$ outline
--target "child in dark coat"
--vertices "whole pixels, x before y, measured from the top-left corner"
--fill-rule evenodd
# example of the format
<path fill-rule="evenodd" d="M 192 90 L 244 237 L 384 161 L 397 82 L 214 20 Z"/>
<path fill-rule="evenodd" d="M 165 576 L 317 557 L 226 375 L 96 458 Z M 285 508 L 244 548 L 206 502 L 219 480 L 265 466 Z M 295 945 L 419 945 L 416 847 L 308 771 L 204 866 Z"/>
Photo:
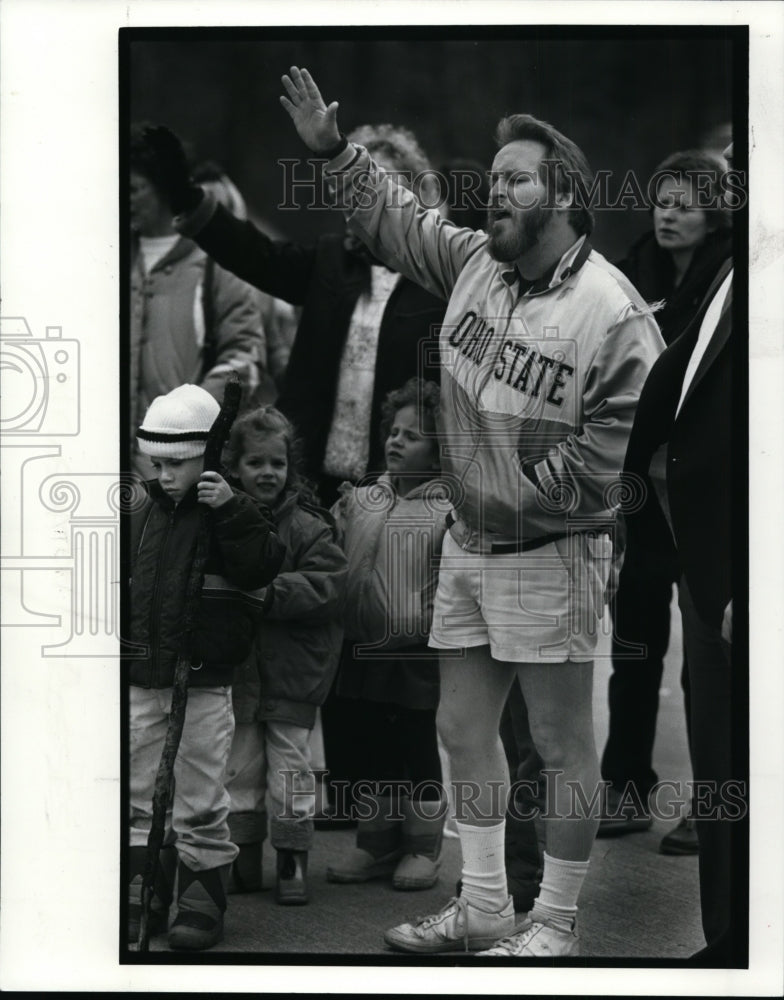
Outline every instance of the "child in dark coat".
<path fill-rule="evenodd" d="M 176 861 L 178 890 L 177 915 L 168 934 L 171 948 L 202 950 L 222 940 L 226 877 L 238 850 L 230 839 L 224 774 L 234 727 L 230 702 L 233 670 L 248 654 L 253 632 L 254 607 L 262 604 L 250 590 L 270 583 L 281 563 L 284 550 L 260 504 L 233 490 L 217 472 L 203 472 L 205 442 L 220 406 L 204 388 L 185 384 L 152 402 L 137 433 L 140 450 L 151 459 L 158 478 L 147 483 L 149 498 L 132 520 L 131 641 L 148 651 L 130 662 L 130 899 L 128 940 L 138 939 L 141 908 L 140 894 L 152 817 L 153 788 L 167 729 L 176 661 L 183 651 L 183 623 L 190 573 L 204 509 L 208 507 L 209 552 L 197 623 L 189 645 L 191 665 L 187 710 L 174 769 L 174 788 L 150 914 L 150 934 L 166 931 Z"/>
<path fill-rule="evenodd" d="M 228 766 L 228 788 L 231 798 L 230 829 L 240 852 L 233 866 L 231 891 L 251 891 L 261 888 L 261 847 L 267 831 L 266 799 L 270 806 L 270 840 L 277 853 L 276 900 L 283 905 L 307 903 L 307 856 L 312 844 L 316 784 L 310 765 L 310 736 L 318 709 L 327 695 L 337 667 L 342 635 L 341 614 L 346 575 L 346 558 L 335 540 L 332 516 L 314 505 L 311 493 L 300 476 L 298 448 L 292 425 L 279 411 L 267 406 L 244 415 L 234 424 L 227 452 L 228 465 L 247 493 L 269 506 L 286 553 L 280 573 L 266 590 L 264 614 L 257 629 L 252 656 L 241 671 L 234 689 L 235 734 Z"/>

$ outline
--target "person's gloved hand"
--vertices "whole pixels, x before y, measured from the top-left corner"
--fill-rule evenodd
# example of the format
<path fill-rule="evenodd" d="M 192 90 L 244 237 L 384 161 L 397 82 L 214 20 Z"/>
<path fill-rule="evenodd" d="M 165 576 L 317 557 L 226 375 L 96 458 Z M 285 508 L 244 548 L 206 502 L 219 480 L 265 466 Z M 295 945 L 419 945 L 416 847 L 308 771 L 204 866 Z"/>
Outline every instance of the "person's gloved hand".
<path fill-rule="evenodd" d="M 202 189 L 192 181 L 184 149 L 178 137 L 166 125 L 147 126 L 143 132 L 144 138 L 155 153 L 160 173 L 161 185 L 173 214 L 177 215 L 190 211 L 198 205 L 204 195 Z"/>

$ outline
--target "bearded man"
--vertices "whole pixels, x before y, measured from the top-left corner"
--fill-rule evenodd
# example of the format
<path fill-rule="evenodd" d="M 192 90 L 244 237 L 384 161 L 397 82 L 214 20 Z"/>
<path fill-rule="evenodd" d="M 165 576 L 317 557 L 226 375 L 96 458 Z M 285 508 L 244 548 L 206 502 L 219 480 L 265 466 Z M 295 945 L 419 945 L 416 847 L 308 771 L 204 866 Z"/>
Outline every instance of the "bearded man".
<path fill-rule="evenodd" d="M 579 196 L 590 189 L 590 169 L 580 149 L 550 125 L 523 114 L 504 118 L 497 131 L 499 150 L 493 162 L 487 234 L 451 226 L 393 182 L 361 145 L 349 143 L 336 127 L 337 102 L 326 105 L 309 72 L 292 67 L 281 102 L 310 150 L 324 158 L 351 227 L 376 257 L 449 302 L 440 335 L 442 468 L 455 490 L 442 556 L 429 645 L 442 651 L 439 729 L 450 757 L 463 862 L 461 892 L 436 914 L 392 928 L 384 936 L 389 947 L 418 954 L 469 949 L 492 955 L 553 958 L 578 955 L 577 904 L 598 822 L 600 778 L 592 721 L 592 663 L 612 555 L 613 507 L 637 400 L 648 373 L 664 345 L 650 310 L 629 281 L 590 246 L 591 212 Z M 504 816 L 508 771 L 499 736 L 500 713 L 515 679 L 523 689 L 534 743 L 553 776 L 545 814 L 546 842 L 542 886 L 531 913 L 517 928 L 504 870 Z"/>

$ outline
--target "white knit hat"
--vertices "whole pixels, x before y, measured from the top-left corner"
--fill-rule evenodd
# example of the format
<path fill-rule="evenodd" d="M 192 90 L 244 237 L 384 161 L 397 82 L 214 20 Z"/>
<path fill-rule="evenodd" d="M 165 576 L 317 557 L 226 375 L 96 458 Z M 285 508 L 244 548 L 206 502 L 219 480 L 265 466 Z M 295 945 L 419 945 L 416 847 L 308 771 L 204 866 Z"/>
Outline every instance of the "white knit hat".
<path fill-rule="evenodd" d="M 137 432 L 137 439 L 141 453 L 152 457 L 184 459 L 198 457 L 204 453 L 208 434 L 220 410 L 219 404 L 210 393 L 198 386 L 186 384 L 176 388 L 164 396 L 159 396 L 153 400 L 146 413 L 142 425 Z"/>

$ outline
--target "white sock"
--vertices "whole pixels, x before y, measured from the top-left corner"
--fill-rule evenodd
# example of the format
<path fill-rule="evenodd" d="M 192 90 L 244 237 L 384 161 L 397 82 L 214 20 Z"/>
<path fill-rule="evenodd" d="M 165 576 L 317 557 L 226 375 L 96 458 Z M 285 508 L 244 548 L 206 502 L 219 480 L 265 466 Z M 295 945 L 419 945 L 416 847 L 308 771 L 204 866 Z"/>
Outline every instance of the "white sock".
<path fill-rule="evenodd" d="M 580 862 L 553 858 L 545 850 L 543 876 L 539 894 L 535 901 L 531 916 L 533 920 L 543 920 L 560 930 L 570 931 L 577 913 L 577 900 L 589 866 L 589 861 Z"/>
<path fill-rule="evenodd" d="M 505 821 L 493 826 L 476 826 L 457 822 L 456 826 L 460 839 L 463 858 L 461 896 L 479 909 L 489 912 L 501 910 L 507 903 L 508 895 L 504 858 L 504 843 Z"/>

